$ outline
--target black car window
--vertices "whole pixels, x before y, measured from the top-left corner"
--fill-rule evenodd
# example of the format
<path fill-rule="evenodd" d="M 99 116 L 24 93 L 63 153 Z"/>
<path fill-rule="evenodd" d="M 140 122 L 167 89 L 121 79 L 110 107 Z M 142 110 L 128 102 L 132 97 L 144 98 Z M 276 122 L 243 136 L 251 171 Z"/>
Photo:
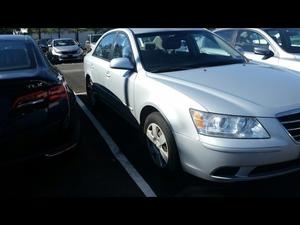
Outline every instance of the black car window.
<path fill-rule="evenodd" d="M 240 31 L 237 37 L 236 44 L 235 42 L 235 47 L 240 47 L 243 51 L 250 52 L 254 52 L 254 47 L 260 47 L 267 48 L 269 47 L 269 43 L 268 42 L 263 36 L 256 32 L 252 31 L 244 30 L 245 31 Z"/>
<path fill-rule="evenodd" d="M 110 61 L 112 58 L 112 53 L 111 55 L 112 48 L 114 41 L 115 35 L 116 33 L 114 32 L 109 34 L 104 37 L 103 38 L 99 43 L 96 48 L 93 54 L 93 56 L 94 56 Z"/>
<path fill-rule="evenodd" d="M 214 32 L 223 38 L 223 39 L 230 43 L 232 43 L 234 34 L 235 31 L 233 30 L 223 30 L 219 31 Z"/>
<path fill-rule="evenodd" d="M 23 41 L 19 41 L 1 40 L 0 43 L 0 71 L 16 70 L 33 68 L 37 65 L 36 64 L 32 49 Z"/>
<path fill-rule="evenodd" d="M 134 61 L 133 56 L 132 50 L 130 44 L 128 37 L 123 33 L 118 33 L 115 44 L 113 54 L 113 58 L 125 57 L 129 59 L 133 62 Z"/>

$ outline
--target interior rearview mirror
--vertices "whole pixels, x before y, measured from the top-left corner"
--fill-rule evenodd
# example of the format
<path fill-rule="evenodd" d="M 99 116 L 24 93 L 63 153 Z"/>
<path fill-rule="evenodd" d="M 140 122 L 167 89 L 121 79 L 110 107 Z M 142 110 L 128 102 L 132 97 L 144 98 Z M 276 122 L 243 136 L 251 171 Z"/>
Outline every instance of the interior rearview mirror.
<path fill-rule="evenodd" d="M 132 62 L 127 58 L 123 57 L 124 58 L 116 58 L 112 59 L 110 63 L 110 67 L 116 69 L 133 70 L 134 68 L 134 66 Z"/>

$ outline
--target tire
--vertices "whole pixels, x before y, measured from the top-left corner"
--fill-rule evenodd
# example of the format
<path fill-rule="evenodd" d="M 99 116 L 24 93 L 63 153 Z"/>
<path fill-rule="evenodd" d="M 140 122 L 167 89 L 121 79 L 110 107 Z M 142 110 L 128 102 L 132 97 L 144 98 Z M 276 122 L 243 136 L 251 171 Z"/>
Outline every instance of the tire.
<path fill-rule="evenodd" d="M 88 77 L 86 79 L 86 88 L 87 96 L 89 103 L 92 108 L 95 108 L 97 104 L 97 100 L 93 89 L 93 84 L 92 80 Z"/>
<path fill-rule="evenodd" d="M 159 112 L 154 112 L 149 114 L 146 119 L 143 128 L 143 132 L 146 138 L 147 146 L 153 161 L 161 170 L 169 172 L 173 174 L 180 169 L 180 162 L 175 140 L 170 127 L 168 124 Z M 157 137 L 156 144 L 154 144 L 155 140 L 154 135 L 156 129 Z M 163 139 L 162 134 L 165 138 L 165 142 L 163 145 Z M 159 147 L 157 146 L 162 145 Z"/>

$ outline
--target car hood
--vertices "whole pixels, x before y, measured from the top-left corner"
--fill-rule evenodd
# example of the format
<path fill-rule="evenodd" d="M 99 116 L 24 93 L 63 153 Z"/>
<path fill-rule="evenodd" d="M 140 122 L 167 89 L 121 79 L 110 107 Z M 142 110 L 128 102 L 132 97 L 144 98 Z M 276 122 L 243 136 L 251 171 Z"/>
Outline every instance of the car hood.
<path fill-rule="evenodd" d="M 276 68 L 265 65 L 258 65 L 249 63 L 247 64 L 238 64 L 187 70 L 150 75 L 176 90 L 184 94 L 211 112 L 237 115 L 241 115 L 263 117 L 274 117 L 279 113 L 288 111 L 296 108 L 300 108 L 300 76 L 295 72 L 283 69 Z"/>
<path fill-rule="evenodd" d="M 79 46 L 75 45 L 71 45 L 73 46 L 55 46 L 54 49 L 60 51 L 77 51 L 79 48 Z"/>

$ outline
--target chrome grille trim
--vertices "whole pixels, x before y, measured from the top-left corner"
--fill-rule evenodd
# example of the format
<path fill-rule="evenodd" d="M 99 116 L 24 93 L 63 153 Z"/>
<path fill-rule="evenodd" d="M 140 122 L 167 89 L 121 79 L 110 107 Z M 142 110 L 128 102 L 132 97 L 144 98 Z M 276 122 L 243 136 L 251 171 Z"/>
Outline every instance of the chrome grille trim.
<path fill-rule="evenodd" d="M 289 114 L 280 114 L 283 116 L 278 116 L 277 118 L 295 142 L 300 143 L 300 114 L 298 111 L 297 113 Z"/>

